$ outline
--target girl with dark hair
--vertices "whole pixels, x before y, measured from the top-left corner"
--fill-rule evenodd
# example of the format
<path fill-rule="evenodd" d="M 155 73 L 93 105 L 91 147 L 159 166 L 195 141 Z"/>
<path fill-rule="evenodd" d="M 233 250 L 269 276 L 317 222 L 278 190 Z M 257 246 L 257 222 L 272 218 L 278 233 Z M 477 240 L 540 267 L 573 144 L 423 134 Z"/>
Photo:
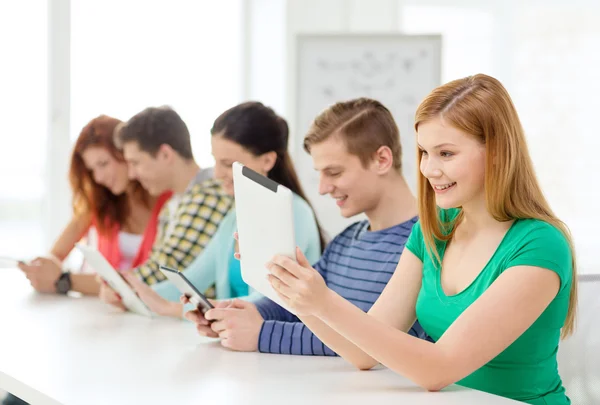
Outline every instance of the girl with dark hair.
<path fill-rule="evenodd" d="M 222 181 L 224 192 L 234 195 L 232 165 L 236 161 L 290 189 L 294 194 L 293 204 L 295 236 L 297 245 L 312 262 L 319 258 L 325 243 L 317 221 L 301 187 L 290 157 L 287 150 L 289 134 L 287 122 L 270 108 L 258 102 L 246 102 L 227 110 L 216 119 L 211 130 L 212 152 L 215 159 L 215 177 Z M 234 254 L 237 250 L 237 243 L 232 237 L 237 228 L 235 210 L 231 210 L 221 223 L 218 230 L 205 250 L 183 273 L 201 292 L 215 285 L 216 298 L 221 299 L 240 297 L 246 297 L 252 300 L 262 296 L 251 290 L 241 277 L 239 261 L 234 258 Z M 179 301 L 181 294 L 175 286 L 167 281 L 149 287 L 132 274 L 125 274 L 126 278 L 150 308 L 158 314 L 182 317 L 184 309 Z"/>

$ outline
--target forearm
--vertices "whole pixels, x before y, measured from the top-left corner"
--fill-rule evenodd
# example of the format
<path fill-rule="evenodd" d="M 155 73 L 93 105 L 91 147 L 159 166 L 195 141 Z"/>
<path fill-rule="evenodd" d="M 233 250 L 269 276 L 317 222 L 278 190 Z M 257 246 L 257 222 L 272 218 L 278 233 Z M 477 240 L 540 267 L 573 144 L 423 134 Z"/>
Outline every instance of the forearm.
<path fill-rule="evenodd" d="M 100 284 L 96 279 L 96 275 L 92 274 L 71 274 L 71 290 L 81 293 L 85 295 L 98 295 L 100 290 Z"/>
<path fill-rule="evenodd" d="M 291 313 L 273 301 L 265 297 L 261 297 L 263 298 L 253 301 L 257 309 L 265 321 L 272 320 L 282 321 L 287 322 L 297 322 L 300 320 Z"/>
<path fill-rule="evenodd" d="M 68 255 L 70 253 L 70 249 L 68 250 L 60 250 L 60 248 L 56 248 L 52 247 L 54 248 L 49 252 L 49 257 L 53 259 L 58 263 L 62 263 Z"/>
<path fill-rule="evenodd" d="M 335 293 L 330 291 L 327 303 L 317 315 L 319 319 L 330 327 L 338 334 L 346 338 L 348 343 L 343 343 L 343 338 L 337 338 L 329 331 L 320 336 L 335 350 L 341 355 L 358 366 L 366 366 L 361 368 L 367 368 L 378 362 L 429 390 L 438 390 L 455 381 L 450 376 L 449 369 L 452 363 L 450 355 L 433 343 L 414 337 L 380 321 L 351 304 Z M 357 349 L 352 350 L 350 344 L 355 345 Z M 360 355 L 360 351 L 364 351 L 364 355 Z"/>
<path fill-rule="evenodd" d="M 69 255 L 76 242 L 78 242 L 89 228 L 91 223 L 91 217 L 88 213 L 84 215 L 73 217 L 60 235 L 53 244 L 49 254 L 61 262 Z"/>
<path fill-rule="evenodd" d="M 362 370 L 370 369 L 379 363 L 350 341 L 341 335 L 317 317 L 313 316 L 300 316 L 301 321 L 329 348 L 354 366 Z"/>
<path fill-rule="evenodd" d="M 169 304 L 165 312 L 160 315 L 165 316 L 169 316 L 175 318 L 181 319 L 185 319 L 184 315 L 187 310 L 196 309 L 192 307 L 194 306 L 189 307 L 189 309 L 181 303 L 169 302 Z"/>

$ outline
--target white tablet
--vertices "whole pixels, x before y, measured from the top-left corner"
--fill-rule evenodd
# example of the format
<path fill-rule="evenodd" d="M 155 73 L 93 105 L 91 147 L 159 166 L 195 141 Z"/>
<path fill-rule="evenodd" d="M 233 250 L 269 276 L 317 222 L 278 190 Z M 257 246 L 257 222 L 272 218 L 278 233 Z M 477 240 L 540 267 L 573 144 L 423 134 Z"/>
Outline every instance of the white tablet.
<path fill-rule="evenodd" d="M 293 313 L 280 299 L 267 280 L 268 271 L 264 265 L 276 254 L 284 255 L 295 259 L 295 239 L 293 215 L 293 193 L 287 188 L 261 175 L 237 162 L 233 166 L 233 174 L 235 198 L 235 205 L 241 260 L 240 264 L 242 277 L 247 284 L 257 291 Z"/>
<path fill-rule="evenodd" d="M 17 268 L 20 261 L 21 260 L 16 259 L 12 257 L 2 256 L 0 256 L 0 268 Z"/>
<path fill-rule="evenodd" d="M 79 243 L 75 245 L 83 254 L 86 260 L 90 265 L 109 285 L 113 289 L 121 296 L 124 305 L 129 311 L 146 316 L 152 316 L 152 313 L 131 287 L 111 265 L 101 253 L 97 249 Z"/>

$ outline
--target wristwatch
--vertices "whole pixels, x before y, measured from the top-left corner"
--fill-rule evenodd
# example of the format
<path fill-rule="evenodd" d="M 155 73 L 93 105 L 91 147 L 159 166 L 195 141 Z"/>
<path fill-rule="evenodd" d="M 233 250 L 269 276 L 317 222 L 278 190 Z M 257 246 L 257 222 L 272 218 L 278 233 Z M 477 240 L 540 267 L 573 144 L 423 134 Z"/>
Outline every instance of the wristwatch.
<path fill-rule="evenodd" d="M 72 284 L 71 283 L 71 275 L 69 271 L 62 273 L 58 279 L 55 283 L 56 292 L 59 294 L 63 294 L 64 295 L 68 293 L 71 289 Z"/>

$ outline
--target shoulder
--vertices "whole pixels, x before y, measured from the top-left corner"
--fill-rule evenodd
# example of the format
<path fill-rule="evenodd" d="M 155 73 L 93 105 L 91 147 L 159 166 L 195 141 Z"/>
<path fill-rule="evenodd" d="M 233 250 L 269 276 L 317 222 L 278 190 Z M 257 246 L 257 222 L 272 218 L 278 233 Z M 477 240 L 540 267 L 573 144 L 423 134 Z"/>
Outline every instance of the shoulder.
<path fill-rule="evenodd" d="M 559 228 L 545 221 L 534 219 L 520 219 L 513 225 L 514 229 L 510 237 L 520 246 L 525 246 L 533 243 L 538 244 L 542 243 L 549 252 L 556 249 L 562 252 L 566 251 L 570 252 L 570 246 L 567 238 Z"/>
<path fill-rule="evenodd" d="M 569 284 L 572 277 L 573 261 L 573 254 L 568 237 L 558 228 L 552 224 L 541 220 L 533 219 L 521 219 L 516 221 L 512 228 L 506 236 L 507 242 L 510 246 L 511 252 L 509 260 L 509 267 L 522 265 L 525 266 L 533 266 L 545 268 L 557 272 L 564 284 Z"/>
<path fill-rule="evenodd" d="M 382 232 L 393 235 L 398 236 L 403 236 L 407 237 L 415 226 L 419 223 L 419 219 L 417 215 L 405 221 L 382 231 Z"/>
<path fill-rule="evenodd" d="M 198 176 L 199 182 L 202 182 L 214 178 L 214 168 L 212 167 L 208 167 L 210 168 L 201 169 Z"/>
<path fill-rule="evenodd" d="M 226 195 L 220 184 L 220 182 L 215 179 L 211 179 L 205 180 L 201 182 L 194 184 L 186 191 L 185 195 L 195 195 L 199 194 L 214 195 Z"/>
<path fill-rule="evenodd" d="M 330 243 L 332 244 L 341 242 L 348 238 L 352 238 L 357 233 L 364 229 L 368 227 L 368 220 L 358 221 L 353 223 L 348 226 L 342 231 L 334 237 Z"/>
<path fill-rule="evenodd" d="M 214 205 L 225 202 L 229 204 L 232 203 L 232 197 L 226 194 L 217 180 L 213 179 L 209 179 L 200 183 L 195 184 L 188 189 L 184 194 L 182 198 L 182 203 L 202 203 L 205 205 Z"/>

